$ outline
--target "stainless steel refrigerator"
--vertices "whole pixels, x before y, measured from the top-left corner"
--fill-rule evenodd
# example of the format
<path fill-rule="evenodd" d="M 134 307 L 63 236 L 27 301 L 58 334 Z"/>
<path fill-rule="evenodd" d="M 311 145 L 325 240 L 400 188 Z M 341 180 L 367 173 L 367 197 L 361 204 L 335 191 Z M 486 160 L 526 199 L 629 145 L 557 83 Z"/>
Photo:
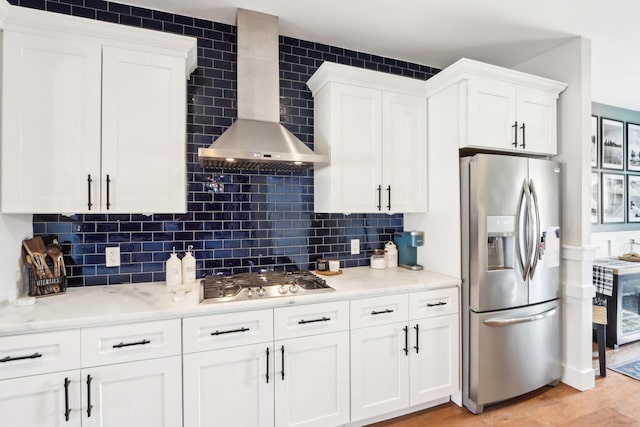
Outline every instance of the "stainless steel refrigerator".
<path fill-rule="evenodd" d="M 487 405 L 522 395 L 546 385 L 557 385 L 561 375 L 560 257 L 560 164 L 551 161 L 522 157 L 486 154 L 461 158 L 462 261 L 463 404 L 473 413 L 481 413 Z"/>

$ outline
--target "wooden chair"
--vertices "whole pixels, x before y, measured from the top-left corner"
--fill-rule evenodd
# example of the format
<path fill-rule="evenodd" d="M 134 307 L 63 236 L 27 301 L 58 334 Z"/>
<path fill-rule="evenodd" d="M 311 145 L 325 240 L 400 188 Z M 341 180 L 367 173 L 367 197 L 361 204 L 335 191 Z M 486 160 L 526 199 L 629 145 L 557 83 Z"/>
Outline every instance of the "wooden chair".
<path fill-rule="evenodd" d="M 592 328 L 596 330 L 596 339 L 598 347 L 599 368 L 601 377 L 606 377 L 606 327 L 607 321 L 606 306 L 592 305 Z"/>

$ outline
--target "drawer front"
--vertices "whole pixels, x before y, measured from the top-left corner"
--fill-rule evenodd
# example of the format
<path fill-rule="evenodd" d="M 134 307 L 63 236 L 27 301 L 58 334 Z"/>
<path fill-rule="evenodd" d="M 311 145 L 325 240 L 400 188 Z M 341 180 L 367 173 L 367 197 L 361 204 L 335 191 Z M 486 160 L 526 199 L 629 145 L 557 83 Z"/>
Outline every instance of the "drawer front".
<path fill-rule="evenodd" d="M 341 331 L 349 329 L 349 301 L 336 301 L 336 302 L 296 306 L 294 307 L 278 308 L 274 310 L 274 336 L 275 340 L 285 339 L 318 334 Z"/>
<path fill-rule="evenodd" d="M 458 312 L 458 295 L 459 291 L 458 288 L 448 288 L 412 293 L 409 294 L 409 311 L 410 319 L 413 319 L 438 316 L 456 313 Z"/>
<path fill-rule="evenodd" d="M 360 328 L 408 321 L 409 316 L 408 299 L 408 294 L 400 294 L 398 295 L 393 295 L 361 299 L 353 300 L 350 301 L 350 321 L 351 329 L 356 329 Z"/>
<path fill-rule="evenodd" d="M 273 309 L 251 312 L 240 312 L 188 318 L 183 318 L 183 353 L 189 353 L 264 342 L 273 341 Z"/>
<path fill-rule="evenodd" d="M 0 338 L 0 379 L 5 379 L 65 370 L 78 369 L 80 365 L 80 331 L 77 329 L 65 331 L 17 335 Z"/>
<path fill-rule="evenodd" d="M 81 333 L 82 367 L 95 366 L 169 356 L 181 354 L 181 322 L 179 318 L 169 320 L 90 328 L 82 328 Z"/>

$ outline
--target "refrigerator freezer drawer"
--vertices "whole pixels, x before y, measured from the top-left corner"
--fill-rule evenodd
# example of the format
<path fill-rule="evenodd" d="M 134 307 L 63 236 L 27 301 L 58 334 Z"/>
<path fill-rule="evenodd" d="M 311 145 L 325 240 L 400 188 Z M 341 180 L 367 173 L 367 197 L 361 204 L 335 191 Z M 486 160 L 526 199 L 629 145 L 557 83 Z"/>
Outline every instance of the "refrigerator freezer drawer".
<path fill-rule="evenodd" d="M 508 399 L 534 390 L 559 379 L 561 375 L 561 328 L 560 305 L 558 300 L 521 308 L 481 314 L 470 312 L 469 373 L 469 398 L 477 405 L 483 405 Z"/>

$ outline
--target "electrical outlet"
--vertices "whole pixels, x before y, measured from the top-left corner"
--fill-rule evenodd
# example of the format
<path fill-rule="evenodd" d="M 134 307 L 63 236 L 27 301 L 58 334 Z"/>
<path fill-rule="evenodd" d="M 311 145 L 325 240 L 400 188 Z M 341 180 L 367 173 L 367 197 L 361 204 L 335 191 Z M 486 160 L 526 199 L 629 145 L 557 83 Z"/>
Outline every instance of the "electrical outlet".
<path fill-rule="evenodd" d="M 351 239 L 351 254 L 354 255 L 360 254 L 360 243 L 359 239 Z"/>
<path fill-rule="evenodd" d="M 116 267 L 120 266 L 120 248 L 118 247 L 106 247 L 105 250 L 106 266 L 109 267 Z"/>

